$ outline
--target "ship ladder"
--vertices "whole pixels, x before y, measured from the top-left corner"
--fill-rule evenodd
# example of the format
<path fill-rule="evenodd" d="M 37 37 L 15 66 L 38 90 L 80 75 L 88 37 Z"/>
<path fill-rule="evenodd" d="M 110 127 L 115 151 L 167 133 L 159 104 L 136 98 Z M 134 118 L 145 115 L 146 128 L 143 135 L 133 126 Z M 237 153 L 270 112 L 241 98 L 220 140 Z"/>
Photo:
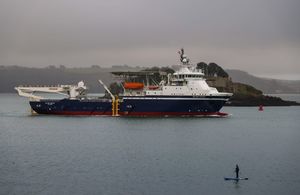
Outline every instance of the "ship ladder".
<path fill-rule="evenodd" d="M 119 116 L 119 101 L 118 96 L 115 96 L 115 116 Z"/>
<path fill-rule="evenodd" d="M 119 109 L 119 100 L 117 96 L 116 97 L 112 99 L 112 116 L 118 116 L 119 114 L 118 115 Z"/>

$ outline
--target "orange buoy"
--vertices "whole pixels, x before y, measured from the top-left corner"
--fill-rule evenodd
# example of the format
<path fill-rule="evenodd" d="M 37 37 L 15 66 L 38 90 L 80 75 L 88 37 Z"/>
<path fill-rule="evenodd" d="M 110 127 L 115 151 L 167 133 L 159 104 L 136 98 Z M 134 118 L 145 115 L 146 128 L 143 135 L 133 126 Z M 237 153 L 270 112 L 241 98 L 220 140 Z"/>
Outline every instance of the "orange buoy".
<path fill-rule="evenodd" d="M 136 90 L 139 89 L 143 89 L 144 88 L 144 84 L 139 82 L 125 82 L 124 84 L 124 88 L 127 89 L 132 89 Z"/>

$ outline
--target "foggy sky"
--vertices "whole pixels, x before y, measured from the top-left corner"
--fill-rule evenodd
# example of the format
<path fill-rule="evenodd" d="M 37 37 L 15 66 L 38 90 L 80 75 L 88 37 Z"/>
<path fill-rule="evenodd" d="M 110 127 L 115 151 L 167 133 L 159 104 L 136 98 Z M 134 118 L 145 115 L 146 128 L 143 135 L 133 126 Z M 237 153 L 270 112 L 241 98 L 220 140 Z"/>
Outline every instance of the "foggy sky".
<path fill-rule="evenodd" d="M 256 75 L 289 79 L 300 79 L 300 0 L 294 0 L 139 0 L 0 0 L 0 65 L 21 65 L 39 67 L 44 67 L 49 65 L 82 66 L 98 65 L 105 66 L 124 64 L 135 66 L 161 66 L 178 64 L 177 50 L 184 47 L 193 64 L 202 61 L 207 62 L 215 62 L 227 69 L 240 69 Z"/>

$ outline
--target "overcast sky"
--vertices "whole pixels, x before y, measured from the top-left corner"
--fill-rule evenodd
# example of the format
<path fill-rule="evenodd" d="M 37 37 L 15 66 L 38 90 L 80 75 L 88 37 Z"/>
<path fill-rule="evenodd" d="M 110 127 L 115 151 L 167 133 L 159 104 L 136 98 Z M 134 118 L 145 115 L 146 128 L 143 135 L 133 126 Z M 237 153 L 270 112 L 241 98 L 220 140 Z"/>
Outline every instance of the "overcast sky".
<path fill-rule="evenodd" d="M 134 66 L 162 66 L 178 64 L 177 50 L 183 47 L 193 63 L 201 62 L 214 62 L 227 69 L 241 69 L 253 74 L 277 78 L 294 79 L 300 79 L 300 0 L 294 0 L 0 0 L 0 65 L 21 65 L 39 67 L 44 67 L 49 65 L 86 66 L 94 65 L 107 66 L 122 64 L 126 64 Z"/>

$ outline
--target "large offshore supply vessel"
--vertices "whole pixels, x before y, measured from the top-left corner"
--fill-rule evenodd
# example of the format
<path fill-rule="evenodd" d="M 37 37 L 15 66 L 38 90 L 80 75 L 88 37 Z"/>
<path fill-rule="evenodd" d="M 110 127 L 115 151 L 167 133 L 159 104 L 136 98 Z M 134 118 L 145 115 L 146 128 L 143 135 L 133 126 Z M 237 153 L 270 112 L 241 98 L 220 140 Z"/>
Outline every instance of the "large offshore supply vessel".
<path fill-rule="evenodd" d="M 21 96 L 29 97 L 29 102 L 33 112 L 39 114 L 68 115 L 92 115 L 115 116 L 218 116 L 222 117 L 228 115 L 219 111 L 232 95 L 232 93 L 220 92 L 215 88 L 208 86 L 205 80 L 204 75 L 202 70 L 189 63 L 189 60 L 185 54 L 183 49 L 179 50 L 180 58 L 180 62 L 179 69 L 173 73 L 166 75 L 166 79 L 161 81 L 155 85 L 149 84 L 148 79 L 153 72 L 146 71 L 138 72 L 124 72 L 112 73 L 122 77 L 124 80 L 120 83 L 124 91 L 117 96 L 111 93 L 107 86 L 100 80 L 99 81 L 103 86 L 109 95 L 101 97 L 91 97 L 86 94 L 87 88 L 81 80 L 77 85 L 63 85 L 48 87 L 26 87 L 20 86 L 15 88 Z M 65 94 L 67 98 L 58 99 L 46 98 L 36 95 L 35 92 Z M 133 82 L 132 78 L 143 74 L 147 78 L 145 82 Z"/>

